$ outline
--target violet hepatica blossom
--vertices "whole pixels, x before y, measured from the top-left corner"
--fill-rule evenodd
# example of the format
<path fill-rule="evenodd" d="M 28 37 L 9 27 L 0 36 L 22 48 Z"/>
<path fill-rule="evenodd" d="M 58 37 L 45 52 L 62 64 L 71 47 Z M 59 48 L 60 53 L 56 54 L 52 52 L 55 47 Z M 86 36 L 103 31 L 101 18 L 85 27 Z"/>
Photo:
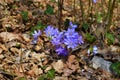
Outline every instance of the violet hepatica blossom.
<path fill-rule="evenodd" d="M 39 36 L 41 35 L 41 31 L 40 30 L 38 31 L 35 30 L 33 34 L 32 35 L 34 39 L 33 39 L 31 44 L 36 44 Z"/>
<path fill-rule="evenodd" d="M 68 38 L 73 38 L 77 35 L 79 34 L 76 32 L 75 33 L 75 29 L 72 29 L 68 28 L 68 29 L 65 33 L 64 35 Z"/>
<path fill-rule="evenodd" d="M 51 26 L 47 26 L 47 27 L 44 32 L 45 32 L 46 36 L 50 38 L 54 37 L 56 34 L 57 36 L 59 32 L 58 29 L 56 29 Z"/>
<path fill-rule="evenodd" d="M 57 37 L 60 33 L 61 36 L 61 34 L 58 29 L 59 28 L 55 28 L 53 31 L 53 37 Z"/>
<path fill-rule="evenodd" d="M 59 45 L 63 43 L 63 39 L 64 35 L 63 37 L 63 32 L 58 33 L 60 34 L 54 36 L 51 41 L 53 45 Z"/>
<path fill-rule="evenodd" d="M 77 37 L 76 40 L 77 38 L 77 43 L 81 45 L 82 44 L 84 43 L 82 39 L 82 36 L 80 35 L 75 36 Z"/>
<path fill-rule="evenodd" d="M 70 29 L 69 27 L 66 32 L 65 30 L 61 32 L 57 29 L 59 28 L 55 28 L 49 25 L 50 26 L 47 26 L 45 30 L 44 31 L 44 32 L 49 39 L 50 37 L 50 42 L 53 43 L 51 44 L 55 46 L 55 51 L 56 51 L 58 55 L 66 56 L 68 54 L 68 50 L 69 48 L 73 49 L 77 47 L 79 45 L 83 44 L 84 43 L 82 39 L 82 37 L 83 36 L 79 35 L 79 33 L 75 31 L 75 28 L 77 28 L 77 25 L 76 25 L 71 22 L 69 22 Z M 33 38 L 34 36 L 34 41 L 33 39 L 32 43 L 36 43 L 38 39 L 38 38 L 41 34 L 41 32 L 39 31 L 34 31 Z M 95 50 L 96 52 L 96 49 Z"/>
<path fill-rule="evenodd" d="M 70 48 L 72 48 L 73 49 L 77 47 L 78 45 L 76 41 L 78 41 L 76 39 L 72 38 L 68 38 L 64 39 L 64 44 L 67 45 L 68 50 Z"/>
<path fill-rule="evenodd" d="M 70 27 L 74 29 L 77 28 L 77 25 L 73 24 L 70 20 L 69 25 Z"/>
<path fill-rule="evenodd" d="M 56 50 L 57 54 L 63 56 L 67 56 L 68 54 L 68 50 L 67 49 L 62 47 L 63 46 L 56 46 L 55 52 Z"/>
<path fill-rule="evenodd" d="M 71 48 L 73 49 L 76 48 L 80 43 L 80 45 L 83 44 L 82 36 L 77 33 L 79 32 L 76 32 L 74 28 L 70 29 L 72 28 L 67 28 L 69 29 L 65 32 L 64 36 L 65 34 L 64 43 L 66 46 L 67 44 L 67 48 Z"/>
<path fill-rule="evenodd" d="M 34 39 L 39 39 L 37 38 L 41 35 L 41 31 L 40 30 L 38 31 L 35 30 L 33 34 L 32 34 Z"/>

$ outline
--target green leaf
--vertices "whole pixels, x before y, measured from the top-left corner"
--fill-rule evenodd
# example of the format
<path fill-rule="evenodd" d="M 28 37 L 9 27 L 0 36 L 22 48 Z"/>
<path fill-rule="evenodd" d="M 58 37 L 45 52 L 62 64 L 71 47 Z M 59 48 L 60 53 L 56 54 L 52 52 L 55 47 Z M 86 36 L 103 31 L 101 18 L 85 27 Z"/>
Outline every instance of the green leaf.
<path fill-rule="evenodd" d="M 37 79 L 38 80 L 45 80 L 46 78 L 46 74 L 44 74 Z"/>
<path fill-rule="evenodd" d="M 113 73 L 114 74 L 120 76 L 120 62 L 114 62 L 116 63 L 112 63 L 110 67 L 110 68 Z"/>
<path fill-rule="evenodd" d="M 20 43 L 16 43 L 15 47 L 18 48 L 22 47 L 21 46 L 21 44 Z"/>
<path fill-rule="evenodd" d="M 28 12 L 26 11 L 25 11 L 21 12 L 21 13 L 23 20 L 26 20 L 24 21 L 28 20 Z"/>
<path fill-rule="evenodd" d="M 96 16 L 97 14 L 96 18 L 97 16 L 97 22 L 100 23 L 102 22 L 102 16 L 100 12 L 97 12 Z"/>
<path fill-rule="evenodd" d="M 120 0 L 117 0 L 117 2 L 120 2 Z"/>
<path fill-rule="evenodd" d="M 47 73 L 47 78 L 52 79 L 54 79 L 55 75 L 55 70 L 54 69 L 50 69 Z"/>
<path fill-rule="evenodd" d="M 49 66 L 41 66 L 41 69 L 44 70 Z"/>
<path fill-rule="evenodd" d="M 47 4 L 47 8 L 44 13 L 48 15 L 50 14 L 54 14 L 54 8 L 52 6 L 48 5 Z"/>
<path fill-rule="evenodd" d="M 83 23 L 83 28 L 86 32 L 87 31 L 89 27 L 88 23 Z"/>
<path fill-rule="evenodd" d="M 86 33 L 86 35 L 85 35 L 87 40 L 89 43 L 93 43 L 96 39 L 95 40 L 95 36 L 91 35 L 90 33 Z"/>
<path fill-rule="evenodd" d="M 35 25 L 36 30 L 43 29 L 46 27 L 47 26 L 45 26 L 39 21 L 38 20 L 36 27 Z"/>
<path fill-rule="evenodd" d="M 115 39 L 114 35 L 108 32 L 107 31 L 106 36 L 108 45 L 109 45 L 113 44 Z"/>
<path fill-rule="evenodd" d="M 56 0 L 51 0 L 52 2 L 56 2 Z"/>
<path fill-rule="evenodd" d="M 21 77 L 17 80 L 26 80 L 26 78 L 25 77 Z"/>
<path fill-rule="evenodd" d="M 44 26 L 39 20 L 36 25 L 33 27 L 31 27 L 31 30 L 30 35 L 32 35 L 33 34 L 35 30 L 41 30 L 45 28 L 47 26 Z"/>

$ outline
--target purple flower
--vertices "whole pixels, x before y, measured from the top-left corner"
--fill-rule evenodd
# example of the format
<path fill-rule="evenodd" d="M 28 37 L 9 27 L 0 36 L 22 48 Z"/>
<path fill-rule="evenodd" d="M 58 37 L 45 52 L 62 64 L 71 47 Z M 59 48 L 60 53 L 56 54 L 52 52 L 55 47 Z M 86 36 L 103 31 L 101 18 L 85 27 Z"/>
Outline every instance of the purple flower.
<path fill-rule="evenodd" d="M 47 27 L 44 32 L 45 32 L 46 36 L 48 37 L 52 37 L 53 35 L 54 28 L 53 27 L 49 25 L 48 27 L 47 25 Z"/>
<path fill-rule="evenodd" d="M 67 49 L 66 49 L 61 46 L 56 46 L 56 50 L 54 51 L 56 51 L 58 55 L 65 56 L 69 55 L 68 54 L 68 53 Z"/>
<path fill-rule="evenodd" d="M 63 37 L 63 32 L 61 32 L 55 37 L 53 37 L 51 41 L 53 45 L 59 45 L 63 43 L 63 39 L 62 41 Z"/>
<path fill-rule="evenodd" d="M 48 27 L 47 25 L 47 27 L 44 32 L 45 32 L 46 36 L 52 38 L 58 35 L 59 33 L 58 29 L 56 27 L 56 29 L 49 25 Z"/>
<path fill-rule="evenodd" d="M 77 43 L 81 45 L 82 44 L 84 43 L 82 39 L 82 36 L 78 35 L 75 37 L 77 37 L 76 40 L 77 38 Z"/>
<path fill-rule="evenodd" d="M 76 33 L 74 29 L 67 28 L 69 29 L 65 32 L 65 36 L 68 38 L 71 38 L 76 36 L 77 35 L 78 35 L 77 31 Z"/>
<path fill-rule="evenodd" d="M 32 34 L 34 39 L 39 39 L 37 38 L 41 35 L 41 31 L 40 30 L 38 31 L 35 30 L 33 34 Z"/>
<path fill-rule="evenodd" d="M 40 30 L 38 31 L 35 30 L 33 34 L 32 34 L 34 39 L 32 40 L 31 44 L 36 44 L 39 36 L 41 35 L 41 31 Z"/>
<path fill-rule="evenodd" d="M 73 49 L 77 47 L 78 46 L 77 41 L 77 39 L 71 38 L 65 38 L 64 40 L 64 44 L 67 45 L 68 50 L 70 48 L 72 48 Z"/>
<path fill-rule="evenodd" d="M 96 3 L 97 1 L 98 0 L 93 0 L 93 3 Z"/>
<path fill-rule="evenodd" d="M 58 36 L 60 32 L 59 32 L 58 28 L 55 28 L 53 31 L 53 36 L 56 37 Z"/>
<path fill-rule="evenodd" d="M 70 27 L 74 29 L 77 28 L 77 25 L 74 25 L 70 20 L 69 25 Z"/>
<path fill-rule="evenodd" d="M 70 29 L 69 27 L 66 32 L 65 30 L 61 32 L 57 29 L 59 28 L 54 28 L 51 26 L 47 26 L 47 27 L 44 31 L 46 35 L 46 36 L 50 38 L 50 41 L 52 44 L 53 45 L 56 47 L 55 50 L 58 54 L 59 55 L 66 56 L 68 54 L 68 50 L 67 49 L 71 48 L 72 49 L 76 48 L 79 44 L 83 44 L 84 43 L 82 39 L 82 37 L 83 36 L 79 35 L 79 33 L 75 31 L 75 28 L 77 28 L 77 25 L 75 25 L 71 22 L 69 22 Z M 35 42 L 37 41 L 32 41 Z"/>
<path fill-rule="evenodd" d="M 76 33 L 74 28 L 67 28 L 69 29 L 65 32 L 64 36 L 65 34 L 64 43 L 66 46 L 67 44 L 67 48 L 72 48 L 73 49 L 77 47 L 79 45 L 77 44 L 82 44 L 83 43 L 82 36 L 79 35 L 77 31 Z"/>

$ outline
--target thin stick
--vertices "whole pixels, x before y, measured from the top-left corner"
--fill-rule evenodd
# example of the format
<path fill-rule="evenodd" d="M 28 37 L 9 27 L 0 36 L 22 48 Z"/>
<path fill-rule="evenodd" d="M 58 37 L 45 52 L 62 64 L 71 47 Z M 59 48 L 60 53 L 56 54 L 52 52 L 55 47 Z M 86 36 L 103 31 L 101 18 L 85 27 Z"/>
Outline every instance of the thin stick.
<path fill-rule="evenodd" d="M 81 11 L 82 15 L 82 22 L 84 23 L 85 22 L 84 17 L 84 13 L 83 4 L 82 0 L 79 0 L 80 4 Z"/>
<path fill-rule="evenodd" d="M 109 0 L 108 13 L 108 19 L 107 17 L 108 21 L 107 19 L 108 23 L 106 30 L 106 33 L 108 31 L 110 27 L 112 22 L 113 12 L 115 5 L 115 1 L 117 0 L 113 0 L 113 2 L 110 0 Z M 111 2 L 112 2 L 112 3 L 111 4 Z"/>
<path fill-rule="evenodd" d="M 64 0 L 58 0 L 58 15 L 59 19 L 58 23 L 59 29 L 61 28 L 62 20 L 62 14 L 63 4 Z"/>
<path fill-rule="evenodd" d="M 73 17 L 74 21 L 75 23 L 75 11 L 76 13 L 75 6 L 75 0 L 74 1 L 73 7 L 74 9 L 74 19 Z"/>

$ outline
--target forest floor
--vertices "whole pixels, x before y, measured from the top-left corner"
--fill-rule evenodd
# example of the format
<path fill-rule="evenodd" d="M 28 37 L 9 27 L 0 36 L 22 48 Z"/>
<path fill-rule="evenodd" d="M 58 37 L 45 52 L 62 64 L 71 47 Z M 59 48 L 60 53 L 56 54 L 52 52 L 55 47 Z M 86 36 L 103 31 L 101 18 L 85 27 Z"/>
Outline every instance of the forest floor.
<path fill-rule="evenodd" d="M 92 21 L 90 15 L 87 14 L 88 8 L 90 6 L 85 6 L 89 3 L 84 0 L 83 0 L 84 4 L 85 19 L 90 25 L 86 32 L 82 27 L 82 16 L 79 4 L 79 0 L 76 3 L 74 7 L 73 0 L 66 0 L 64 1 L 62 21 L 60 25 L 58 25 L 59 20 L 57 3 L 53 0 L 1 0 L 0 3 L 0 80 L 120 80 L 118 76 L 117 77 L 115 71 L 110 71 L 110 69 L 106 68 L 109 62 L 112 63 L 120 61 L 120 2 L 118 5 L 114 10 L 114 13 L 111 26 L 109 31 L 114 35 L 114 42 L 109 44 L 109 36 L 108 39 L 104 38 L 105 32 L 105 24 L 103 20 L 102 20 L 100 16 L 97 23 L 97 18 L 95 17 L 95 13 L 96 11 L 100 11 L 107 10 L 106 3 L 103 4 L 106 5 L 100 8 L 99 7 L 101 6 L 99 1 L 93 5 L 93 12 Z M 40 37 L 39 36 L 37 44 L 31 44 L 33 38 L 32 34 L 35 29 L 39 29 L 46 26 L 51 25 L 57 28 L 66 29 L 67 27 L 66 28 L 64 24 L 66 20 L 67 19 L 78 24 L 78 28 L 77 30 L 83 37 L 84 44 L 81 45 L 70 53 L 67 57 L 58 56 L 53 49 L 51 45 L 51 43 L 48 39 L 44 34 Z M 91 54 L 88 54 L 88 50 L 92 48 L 94 47 L 92 46 L 97 46 L 97 55 L 94 55 L 91 50 Z M 86 34 L 87 32 L 93 35 L 91 36 L 90 37 L 90 41 L 92 36 L 95 36 L 95 41 L 89 43 L 89 39 L 86 38 Z M 92 65 L 97 61 L 98 65 Z M 119 74 L 120 76 L 120 72 L 118 68 Z M 54 9 L 53 11 L 51 10 Z M 101 60 L 103 61 L 98 61 Z"/>

